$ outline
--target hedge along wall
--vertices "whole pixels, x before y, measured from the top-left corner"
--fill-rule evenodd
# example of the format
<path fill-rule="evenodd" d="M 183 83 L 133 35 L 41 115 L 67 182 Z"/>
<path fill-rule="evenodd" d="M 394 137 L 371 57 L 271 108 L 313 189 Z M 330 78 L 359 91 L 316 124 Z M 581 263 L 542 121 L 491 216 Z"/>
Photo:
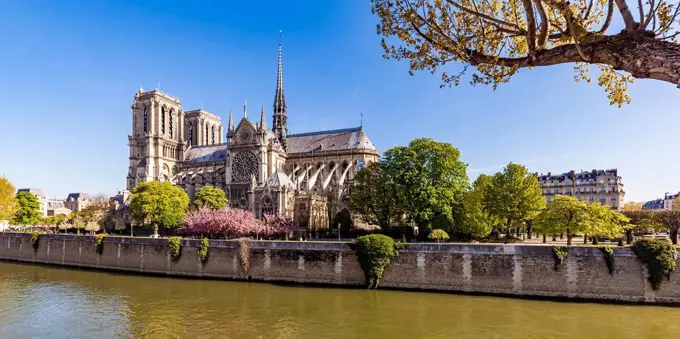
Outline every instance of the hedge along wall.
<path fill-rule="evenodd" d="M 628 248 L 615 248 L 611 275 L 601 249 L 594 247 L 573 247 L 568 249 L 568 255 L 556 269 L 553 246 L 466 244 L 413 244 L 399 250 L 399 255 L 393 258 L 380 283 L 380 288 L 417 289 L 439 291 L 473 292 L 504 295 L 518 295 L 632 302 L 675 304 L 680 305 L 680 274 L 676 270 L 655 292 L 647 280 L 647 269 Z M 291 282 L 305 284 L 329 284 L 365 287 L 365 277 L 352 247 L 346 243 L 263 241 L 248 241 L 245 245 L 237 241 L 210 240 L 206 261 L 198 253 L 203 248 L 201 240 L 181 240 L 178 258 L 171 258 L 167 239 L 104 237 L 101 255 L 97 253 L 94 237 L 69 235 L 42 235 L 35 250 L 32 245 L 31 234 L 13 233 L 0 233 L 0 259 L 79 267 L 166 275 L 207 277 L 240 280 Z"/>

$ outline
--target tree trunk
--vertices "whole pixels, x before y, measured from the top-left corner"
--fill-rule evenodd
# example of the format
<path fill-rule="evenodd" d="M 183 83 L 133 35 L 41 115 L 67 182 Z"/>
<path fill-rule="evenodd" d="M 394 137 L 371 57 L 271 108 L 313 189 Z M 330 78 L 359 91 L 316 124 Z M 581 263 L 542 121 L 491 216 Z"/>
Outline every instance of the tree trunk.
<path fill-rule="evenodd" d="M 563 239 L 564 235 L 564 233 L 560 233 L 559 236 L 561 240 Z"/>
<path fill-rule="evenodd" d="M 534 223 L 530 220 L 526 222 L 526 227 L 527 239 L 532 239 L 532 232 L 531 234 L 532 228 L 532 223 Z"/>
<path fill-rule="evenodd" d="M 553 234 L 552 239 L 553 242 L 557 241 L 556 240 L 556 234 Z"/>
<path fill-rule="evenodd" d="M 516 230 L 516 237 L 519 238 L 520 236 L 520 227 L 517 227 Z"/>
<path fill-rule="evenodd" d="M 154 237 L 157 238 L 159 237 L 158 230 L 159 229 L 157 224 L 154 223 L 153 226 Z"/>
<path fill-rule="evenodd" d="M 587 244 L 587 235 L 583 234 L 585 235 L 583 235 L 584 241 L 584 242 L 582 243 Z"/>
<path fill-rule="evenodd" d="M 633 237 L 632 230 L 627 230 L 626 233 L 626 244 L 631 244 L 633 240 Z"/>
<path fill-rule="evenodd" d="M 545 243 L 546 243 L 546 235 L 544 232 L 542 242 Z"/>
<path fill-rule="evenodd" d="M 678 240 L 678 229 L 672 229 L 670 232 L 670 236 L 672 244 L 675 245 L 677 244 Z"/>
<path fill-rule="evenodd" d="M 567 235 L 567 246 L 571 246 L 572 244 L 572 235 L 569 228 L 568 227 L 566 231 Z"/>

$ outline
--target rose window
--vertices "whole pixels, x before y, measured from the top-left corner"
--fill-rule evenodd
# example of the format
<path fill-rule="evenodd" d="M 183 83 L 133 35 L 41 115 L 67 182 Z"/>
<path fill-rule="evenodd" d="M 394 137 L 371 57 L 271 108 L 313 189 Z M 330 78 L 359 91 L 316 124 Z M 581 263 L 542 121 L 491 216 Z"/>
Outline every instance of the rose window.
<path fill-rule="evenodd" d="M 250 152 L 238 152 L 234 157 L 232 164 L 232 181 L 237 182 L 245 182 L 250 181 L 252 176 L 255 175 L 258 167 L 258 160 L 256 155 Z"/>

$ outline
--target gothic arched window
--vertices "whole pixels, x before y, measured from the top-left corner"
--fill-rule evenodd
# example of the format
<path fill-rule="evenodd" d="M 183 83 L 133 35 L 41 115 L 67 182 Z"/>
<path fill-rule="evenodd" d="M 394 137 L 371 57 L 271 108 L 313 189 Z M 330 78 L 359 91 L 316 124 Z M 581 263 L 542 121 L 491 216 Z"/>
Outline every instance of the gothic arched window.
<path fill-rule="evenodd" d="M 275 211 L 273 199 L 268 195 L 267 195 L 263 197 L 261 204 L 261 215 L 263 216 L 276 214 Z"/>
<path fill-rule="evenodd" d="M 211 127 L 212 139 L 212 144 L 215 144 L 215 126 L 213 126 Z"/>
<path fill-rule="evenodd" d="M 189 126 L 189 144 L 190 146 L 193 145 L 193 123 L 190 123 Z"/>
<path fill-rule="evenodd" d="M 146 105 L 144 106 L 143 115 L 143 126 L 145 134 L 148 130 L 147 128 L 148 126 L 147 122 L 148 120 L 148 114 Z"/>
<path fill-rule="evenodd" d="M 160 116 L 161 122 L 161 134 L 165 134 L 165 107 L 162 107 L 161 112 L 161 118 Z"/>
<path fill-rule="evenodd" d="M 174 111 L 171 110 L 169 116 L 169 134 L 172 139 L 173 136 L 173 115 Z"/>

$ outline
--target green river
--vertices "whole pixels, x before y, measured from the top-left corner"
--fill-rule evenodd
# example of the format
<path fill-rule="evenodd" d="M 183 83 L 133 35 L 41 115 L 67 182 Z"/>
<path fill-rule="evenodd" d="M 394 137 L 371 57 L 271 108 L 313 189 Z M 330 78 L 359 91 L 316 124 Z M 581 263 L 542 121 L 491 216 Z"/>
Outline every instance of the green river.
<path fill-rule="evenodd" d="M 667 307 L 631 306 L 524 300 L 496 297 L 467 296 L 448 294 L 350 289 L 282 286 L 272 284 L 137 276 L 0 262 L 0 338 L 321 338 L 643 338 L 680 338 L 680 309 Z"/>

